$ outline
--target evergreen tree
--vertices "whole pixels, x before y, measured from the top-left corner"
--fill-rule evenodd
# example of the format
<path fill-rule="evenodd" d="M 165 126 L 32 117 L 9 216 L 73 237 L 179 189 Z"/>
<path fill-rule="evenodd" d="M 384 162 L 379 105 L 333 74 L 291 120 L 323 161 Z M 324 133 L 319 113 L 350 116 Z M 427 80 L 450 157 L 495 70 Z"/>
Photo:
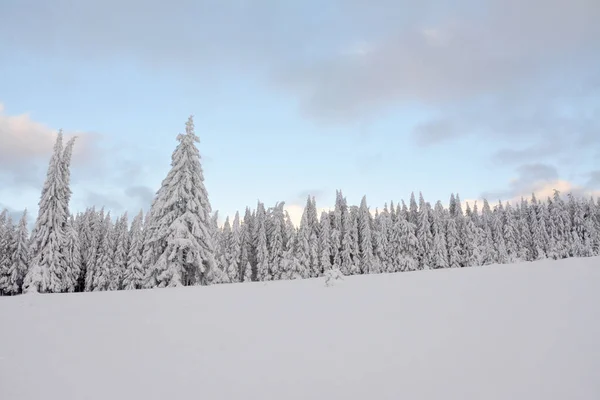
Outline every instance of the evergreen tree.
<path fill-rule="evenodd" d="M 238 270 L 237 274 L 238 280 L 235 282 L 242 282 L 244 273 L 243 269 L 246 264 L 242 264 L 241 256 L 242 230 L 239 212 L 236 212 L 233 222 L 232 227 L 231 244 L 230 242 L 231 248 L 230 248 L 232 260 L 238 266 Z"/>
<path fill-rule="evenodd" d="M 179 143 L 172 156 L 171 169 L 161 186 L 152 205 L 150 222 L 152 235 L 144 245 L 153 248 L 152 257 L 156 258 L 147 271 L 146 282 L 155 283 L 159 287 L 204 284 L 210 284 L 211 274 L 216 267 L 213 226 L 210 219 L 212 211 L 205 186 L 202 168 L 200 162 L 200 155 L 195 145 L 199 140 L 194 131 L 193 120 L 191 116 L 186 124 L 186 133 L 176 136 Z"/>
<path fill-rule="evenodd" d="M 410 198 L 409 204 L 408 221 L 416 226 L 418 226 L 418 210 L 417 201 L 416 203 L 414 192 L 412 192 Z M 424 199 L 423 198 L 421 193 L 420 200 Z"/>
<path fill-rule="evenodd" d="M 306 278 L 311 276 L 312 267 L 311 266 L 311 242 L 312 228 L 310 225 L 310 210 L 311 200 L 309 198 L 303 212 L 296 238 L 296 249 L 295 253 L 298 264 L 296 267 L 297 270 L 292 273 L 297 277 Z"/>
<path fill-rule="evenodd" d="M 418 255 L 418 247 L 419 243 L 416 234 L 416 226 L 403 218 L 399 218 L 394 228 L 394 239 L 392 243 L 392 247 L 397 265 L 397 270 L 403 272 L 419 270 Z"/>
<path fill-rule="evenodd" d="M 251 262 L 252 258 L 252 252 L 251 223 L 251 215 L 250 210 L 246 207 L 244 222 L 240 227 L 240 265 L 242 268 L 242 273 L 244 280 L 244 282 L 252 280 L 252 266 Z"/>
<path fill-rule="evenodd" d="M 320 276 L 324 273 L 320 268 L 319 254 L 318 250 L 319 242 L 319 237 L 320 227 L 316 202 L 315 197 L 311 196 L 309 199 L 309 205 L 310 203 L 308 218 L 309 216 L 309 224 L 311 229 L 310 240 L 310 245 L 311 251 L 310 255 L 311 261 L 310 260 L 311 268 L 311 277 L 316 277 Z"/>
<path fill-rule="evenodd" d="M 63 154 L 63 133 L 59 131 L 49 165 L 39 204 L 39 213 L 33 230 L 30 248 L 31 254 L 31 263 L 23 283 L 24 292 L 61 292 L 74 291 L 76 283 L 72 278 L 78 274 L 67 261 L 66 254 L 66 245 L 67 241 L 65 229 L 67 225 L 69 215 L 68 210 L 70 194 L 69 183 L 69 169 L 71 150 L 75 139 L 70 140 L 67 145 L 67 152 Z"/>
<path fill-rule="evenodd" d="M 103 239 L 105 226 L 104 221 L 105 220 L 104 209 L 102 209 L 98 212 L 92 210 L 89 218 L 89 222 L 91 229 L 90 246 L 87 255 L 86 262 L 85 291 L 93 291 L 95 287 L 95 283 L 94 281 L 97 274 L 100 257 L 100 253 Z"/>
<path fill-rule="evenodd" d="M 68 292 L 77 291 L 79 286 L 82 267 L 82 262 L 80 242 L 80 238 L 75 225 L 75 220 L 73 216 L 71 216 L 68 221 L 65 227 L 66 240 L 65 257 L 68 267 L 66 270 L 67 278 L 66 278 L 69 283 L 69 287 Z"/>
<path fill-rule="evenodd" d="M 432 233 L 433 231 L 432 255 L 430 267 L 433 268 L 449 268 L 448 255 L 448 250 L 446 240 L 445 215 L 442 204 L 438 201 L 432 214 Z"/>
<path fill-rule="evenodd" d="M 503 233 L 504 242 L 505 244 L 507 257 L 506 262 L 511 263 L 518 261 L 518 228 L 516 222 L 515 214 L 510 204 L 507 204 L 504 214 Z"/>
<path fill-rule="evenodd" d="M 261 281 L 266 281 L 271 280 L 271 277 L 269 269 L 269 253 L 267 245 L 266 226 L 267 219 L 266 215 L 266 211 L 263 203 L 259 202 L 256 212 L 254 230 L 254 240 L 256 251 L 256 280 Z"/>
<path fill-rule="evenodd" d="M 110 288 L 114 274 L 113 267 L 114 269 L 115 240 L 116 242 L 115 228 L 111 218 L 111 214 L 109 211 L 104 217 L 99 235 L 96 266 L 93 279 L 94 285 L 92 289 L 94 291 L 106 291 L 111 290 Z"/>
<path fill-rule="evenodd" d="M 5 294 L 11 294 L 12 291 L 10 285 L 9 279 L 12 260 L 16 242 L 16 232 L 11 218 L 8 214 L 8 211 L 5 209 L 0 216 L 0 295 Z"/>
<path fill-rule="evenodd" d="M 372 233 L 373 237 L 373 251 L 376 263 L 380 265 L 381 272 L 394 272 L 388 256 L 389 252 L 389 240 L 391 227 L 394 222 L 386 206 L 385 205 L 382 213 L 378 215 L 374 222 L 374 228 Z"/>
<path fill-rule="evenodd" d="M 132 290 L 142 288 L 144 277 L 144 270 L 142 265 L 143 259 L 143 251 L 144 233 L 143 224 L 144 215 L 142 210 L 133 219 L 129 233 L 129 244 L 125 269 L 123 275 L 123 281 L 122 285 L 124 290 Z"/>
<path fill-rule="evenodd" d="M 267 219 L 267 244 L 269 256 L 268 267 L 268 272 L 271 280 L 277 280 L 281 273 L 281 264 L 283 256 L 284 248 L 285 220 L 284 203 L 282 202 L 277 204 L 268 210 Z"/>
<path fill-rule="evenodd" d="M 328 271 L 332 269 L 331 240 L 331 224 L 328 211 L 323 211 L 321 215 L 320 225 L 319 244 L 319 260 L 320 270 L 324 272 Z"/>
<path fill-rule="evenodd" d="M 222 235 L 222 240 L 224 252 L 223 251 L 224 263 L 224 272 L 226 277 L 226 281 L 230 283 L 235 283 L 240 281 L 239 271 L 240 271 L 234 242 L 233 233 L 229 219 L 227 216 L 223 226 Z"/>
<path fill-rule="evenodd" d="M 465 249 L 465 266 L 471 267 L 483 265 L 480 249 L 480 233 L 479 235 L 480 228 L 475 224 L 474 217 L 478 214 L 472 212 L 468 204 L 467 205 L 465 223 L 464 237 Z"/>
<path fill-rule="evenodd" d="M 519 227 L 519 259 L 523 261 L 532 261 L 533 257 L 531 227 L 529 223 L 529 206 L 527 200 L 521 198 L 521 203 L 520 208 L 518 225 Z"/>
<path fill-rule="evenodd" d="M 446 238 L 446 243 L 448 250 L 448 267 L 453 268 L 460 268 L 462 264 L 460 244 L 460 239 L 458 230 L 457 225 L 456 218 L 449 218 L 447 223 Z"/>
<path fill-rule="evenodd" d="M 244 269 L 244 276 L 243 278 L 244 282 L 248 282 L 252 281 L 252 267 L 250 263 L 251 262 L 247 262 Z"/>
<path fill-rule="evenodd" d="M 360 262 L 360 251 L 358 229 L 358 207 L 352 206 L 349 210 L 349 216 L 348 214 L 349 224 L 348 234 L 349 250 L 351 261 L 349 272 L 350 275 L 357 275 L 361 273 Z"/>
<path fill-rule="evenodd" d="M 334 269 L 339 269 L 343 274 L 347 267 L 348 266 L 343 266 L 342 253 L 342 242 L 343 236 L 342 234 L 343 230 L 342 221 L 343 209 L 345 205 L 340 191 L 336 191 L 336 200 L 334 210 L 330 216 L 331 222 L 331 253 Z"/>
<path fill-rule="evenodd" d="M 433 237 L 431 224 L 429 216 L 429 210 L 425 203 L 422 194 L 420 196 L 420 202 L 416 236 L 417 236 L 417 258 L 420 269 L 429 269 L 431 266 L 431 258 L 433 242 Z"/>
<path fill-rule="evenodd" d="M 19 222 L 16 232 L 11 260 L 11 264 L 7 274 L 8 279 L 4 286 L 9 294 L 21 294 L 23 281 L 29 264 L 29 235 L 27 223 L 27 210 L 25 210 Z"/>
<path fill-rule="evenodd" d="M 75 228 L 79 242 L 80 252 L 80 262 L 81 268 L 77 279 L 76 292 L 83 292 L 85 289 L 85 280 L 88 268 L 87 264 L 91 245 L 91 229 L 89 216 L 90 212 L 89 207 L 85 212 L 77 214 L 75 221 Z"/>
<path fill-rule="evenodd" d="M 110 281 L 108 290 L 118 290 L 122 289 L 125 272 L 127 268 L 128 255 L 129 251 L 128 215 L 126 211 L 125 214 L 118 218 L 114 227 L 113 240 L 113 262 L 110 271 Z"/>
<path fill-rule="evenodd" d="M 358 226 L 358 239 L 360 270 L 362 274 L 380 273 L 380 265 L 375 262 L 375 258 L 373 252 L 372 229 L 371 215 L 366 202 L 366 196 L 362 198 L 360 208 L 359 207 L 357 222 Z"/>

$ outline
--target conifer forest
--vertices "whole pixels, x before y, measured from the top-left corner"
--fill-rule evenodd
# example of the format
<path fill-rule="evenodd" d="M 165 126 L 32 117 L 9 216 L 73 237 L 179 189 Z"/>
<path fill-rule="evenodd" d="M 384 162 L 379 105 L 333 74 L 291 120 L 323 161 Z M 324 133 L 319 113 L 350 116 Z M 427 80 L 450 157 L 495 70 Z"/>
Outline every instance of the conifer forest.
<path fill-rule="evenodd" d="M 341 190 L 337 192 L 332 210 L 318 214 L 315 198 L 308 196 L 299 227 L 293 225 L 282 202 L 267 206 L 261 202 L 219 225 L 205 186 L 200 154 L 195 144 L 199 142 L 191 116 L 173 154 L 170 168 L 147 213 L 113 215 L 103 209 L 90 208 L 77 214 L 70 212 L 70 163 L 75 137 L 64 143 L 62 132 L 58 133 L 39 202 L 39 210 L 33 229 L 29 233 L 26 210 L 19 221 L 13 221 L 5 209 L 0 215 L 0 295 L 15 295 L 26 292 L 53 293 L 122 290 L 259 281 L 286 280 L 320 277 L 331 271 L 347 275 L 405 272 L 428 269 L 457 268 L 538 260 L 600 255 L 600 199 L 584 198 L 555 191 L 552 197 L 540 200 L 534 195 L 515 204 L 505 203 L 462 204 L 458 194 L 450 195 L 448 208 L 439 201 L 432 203 L 413 193 L 407 201 L 391 202 L 380 210 L 370 210 L 365 196 L 359 205 L 349 205 Z"/>

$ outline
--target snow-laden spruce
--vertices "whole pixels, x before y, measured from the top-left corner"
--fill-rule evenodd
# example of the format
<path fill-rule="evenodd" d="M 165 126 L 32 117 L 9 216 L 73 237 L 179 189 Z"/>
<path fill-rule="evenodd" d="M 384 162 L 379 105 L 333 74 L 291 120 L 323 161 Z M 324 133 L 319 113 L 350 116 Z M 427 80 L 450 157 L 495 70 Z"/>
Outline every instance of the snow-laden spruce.
<path fill-rule="evenodd" d="M 32 234 L 30 249 L 31 253 L 31 264 L 23 283 L 23 291 L 28 292 L 71 292 L 75 290 L 78 275 L 77 266 L 69 262 L 67 256 L 67 229 L 69 214 L 69 201 L 71 192 L 69 186 L 69 169 L 72 150 L 75 138 L 70 139 L 63 149 L 63 132 L 59 131 L 54 147 L 54 151 L 50 160 L 46 178 L 40 199 L 38 216 Z"/>
<path fill-rule="evenodd" d="M 151 208 L 148 226 L 149 234 L 144 244 L 145 250 L 144 263 L 149 263 L 145 278 L 145 287 L 167 287 L 210 283 L 211 273 L 216 267 L 213 227 L 211 221 L 212 211 L 204 181 L 199 152 L 195 145 L 200 140 L 194 131 L 193 118 L 190 116 L 186 124 L 186 133 L 176 136 L 179 143 L 172 156 L 171 168 L 157 193 Z"/>
<path fill-rule="evenodd" d="M 144 272 L 142 265 L 142 255 L 144 234 L 143 229 L 144 215 L 142 209 L 133 219 L 129 233 L 129 244 L 125 268 L 123 272 L 122 288 L 126 290 L 138 289 L 142 287 Z"/>
<path fill-rule="evenodd" d="M 22 285 L 29 263 L 29 237 L 27 223 L 27 210 L 25 210 L 16 229 L 12 225 L 11 219 L 6 217 L 6 213 L 0 214 L 0 294 L 9 295 L 20 294 Z"/>

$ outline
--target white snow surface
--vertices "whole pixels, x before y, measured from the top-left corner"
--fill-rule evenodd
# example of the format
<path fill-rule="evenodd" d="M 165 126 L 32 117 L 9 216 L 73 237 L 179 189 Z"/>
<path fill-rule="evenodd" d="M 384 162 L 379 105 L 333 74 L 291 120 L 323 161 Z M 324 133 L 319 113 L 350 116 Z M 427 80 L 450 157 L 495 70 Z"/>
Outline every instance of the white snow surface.
<path fill-rule="evenodd" d="M 297 399 L 418 399 L 503 400 L 600 399 L 600 257 L 482 267 L 347 277 L 326 288 L 324 278 L 264 283 L 249 283 L 184 288 L 53 295 L 32 294 L 0 299 L 0 400 L 77 399 L 255 399 L 268 400 Z"/>

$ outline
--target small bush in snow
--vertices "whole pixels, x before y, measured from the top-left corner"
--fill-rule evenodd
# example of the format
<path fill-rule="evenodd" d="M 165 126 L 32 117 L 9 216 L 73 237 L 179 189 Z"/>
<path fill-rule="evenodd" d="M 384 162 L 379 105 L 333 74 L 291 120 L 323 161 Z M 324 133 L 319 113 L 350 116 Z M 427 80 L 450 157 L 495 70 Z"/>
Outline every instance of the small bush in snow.
<path fill-rule="evenodd" d="M 328 288 L 329 287 L 334 285 L 336 281 L 343 280 L 343 275 L 340 270 L 341 269 L 335 268 L 334 268 L 325 272 L 325 284 Z"/>

